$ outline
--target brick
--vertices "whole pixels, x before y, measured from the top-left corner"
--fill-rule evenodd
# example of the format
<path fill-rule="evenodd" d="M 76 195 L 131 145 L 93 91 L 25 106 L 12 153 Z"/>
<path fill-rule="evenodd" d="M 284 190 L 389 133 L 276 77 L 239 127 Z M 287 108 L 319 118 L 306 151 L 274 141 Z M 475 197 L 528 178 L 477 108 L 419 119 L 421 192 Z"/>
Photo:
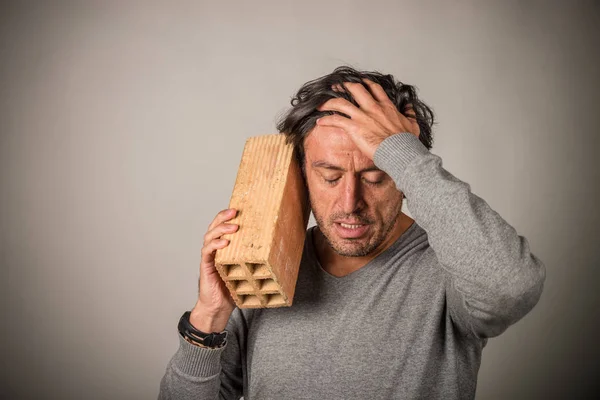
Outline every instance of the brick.
<path fill-rule="evenodd" d="M 231 241 L 228 246 L 216 252 L 215 264 L 219 273 L 239 308 L 265 308 L 291 306 L 293 299 L 304 243 L 310 210 L 307 194 L 298 164 L 291 144 L 286 144 L 284 134 L 274 134 L 249 138 L 246 142 L 229 206 L 238 210 L 237 216 L 229 222 L 241 225 L 236 233 L 221 236 Z"/>

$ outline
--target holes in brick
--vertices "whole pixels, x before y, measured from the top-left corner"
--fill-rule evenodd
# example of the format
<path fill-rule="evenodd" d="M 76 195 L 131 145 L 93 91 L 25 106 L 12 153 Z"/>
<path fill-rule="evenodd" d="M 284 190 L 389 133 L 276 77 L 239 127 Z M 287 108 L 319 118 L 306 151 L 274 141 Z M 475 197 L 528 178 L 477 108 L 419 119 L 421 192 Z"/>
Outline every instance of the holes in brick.
<path fill-rule="evenodd" d="M 280 294 L 268 294 L 267 297 L 267 306 L 278 306 L 285 305 L 285 301 L 284 297 Z"/>
<path fill-rule="evenodd" d="M 242 298 L 241 299 L 242 306 L 253 307 L 257 307 L 261 305 L 258 297 L 254 295 L 242 295 L 238 297 Z"/>
<path fill-rule="evenodd" d="M 259 290 L 263 293 L 278 293 L 280 292 L 280 288 L 278 284 L 272 279 L 265 279 L 258 281 L 259 283 Z"/>
<path fill-rule="evenodd" d="M 227 265 L 223 265 L 227 279 L 229 280 L 244 279 L 246 278 L 246 274 L 244 270 L 241 265 L 237 264 L 231 264 Z"/>
<path fill-rule="evenodd" d="M 254 293 L 254 288 L 250 282 L 244 280 L 240 280 L 233 283 L 235 289 L 234 289 L 237 294 L 245 294 Z"/>
<path fill-rule="evenodd" d="M 253 277 L 257 279 L 262 279 L 271 278 L 271 274 L 269 270 L 265 264 L 257 263 L 246 263 L 246 265 Z"/>

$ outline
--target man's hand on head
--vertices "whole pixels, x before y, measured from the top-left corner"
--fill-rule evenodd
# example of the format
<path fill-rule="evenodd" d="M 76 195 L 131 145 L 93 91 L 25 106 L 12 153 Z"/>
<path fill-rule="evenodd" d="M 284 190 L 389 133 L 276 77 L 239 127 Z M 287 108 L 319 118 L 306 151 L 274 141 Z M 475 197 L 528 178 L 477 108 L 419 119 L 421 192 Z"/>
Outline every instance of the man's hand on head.
<path fill-rule="evenodd" d="M 320 111 L 337 111 L 349 116 L 350 118 L 337 114 L 329 115 L 318 119 L 317 124 L 321 126 L 329 126 L 343 129 L 350 137 L 359 149 L 372 160 L 375 152 L 380 143 L 388 137 L 392 135 L 404 132 L 409 132 L 419 137 L 420 130 L 414 115 L 404 116 L 396 107 L 380 85 L 365 78 L 364 83 L 369 87 L 369 91 L 361 83 L 347 82 L 343 84 L 347 92 L 351 94 L 359 106 L 358 108 L 350 102 L 342 98 L 332 98 L 317 108 Z M 338 86 L 333 90 L 342 90 Z"/>

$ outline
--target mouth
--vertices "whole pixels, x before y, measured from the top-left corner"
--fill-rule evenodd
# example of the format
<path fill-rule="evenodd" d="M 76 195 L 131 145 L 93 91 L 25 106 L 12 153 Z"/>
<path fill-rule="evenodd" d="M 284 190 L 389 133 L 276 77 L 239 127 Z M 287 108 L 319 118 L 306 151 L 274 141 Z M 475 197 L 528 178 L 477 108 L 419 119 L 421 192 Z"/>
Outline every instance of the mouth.
<path fill-rule="evenodd" d="M 339 235 L 340 236 L 345 239 L 354 239 L 362 237 L 369 229 L 369 224 L 350 224 L 342 222 L 335 222 L 334 225 Z"/>

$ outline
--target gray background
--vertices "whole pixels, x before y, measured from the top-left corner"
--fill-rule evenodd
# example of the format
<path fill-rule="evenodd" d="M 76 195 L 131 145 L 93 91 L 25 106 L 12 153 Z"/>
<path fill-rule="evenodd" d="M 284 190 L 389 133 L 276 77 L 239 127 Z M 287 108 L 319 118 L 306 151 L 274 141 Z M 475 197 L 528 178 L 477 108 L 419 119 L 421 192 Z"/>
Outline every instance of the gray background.
<path fill-rule="evenodd" d="M 176 322 L 183 311 L 194 305 L 202 236 L 214 215 L 228 204 L 245 138 L 275 132 L 275 121 L 300 85 L 346 62 L 362 69 L 379 69 L 417 87 L 439 117 L 433 152 L 441 156 L 446 169 L 466 182 L 530 242 L 533 252 L 545 262 L 548 276 L 541 302 L 526 318 L 485 347 L 477 394 L 478 399 L 526 399 L 574 397 L 595 388 L 600 354 L 597 346 L 600 215 L 598 211 L 599 81 L 600 18 L 598 2 L 433 2 L 429 1 L 345 2 L 289 1 L 255 2 L 72 2 L 3 2 L 0 11 L 0 227 L 2 367 L 1 398 L 154 399 L 164 368 L 177 346 Z"/>

